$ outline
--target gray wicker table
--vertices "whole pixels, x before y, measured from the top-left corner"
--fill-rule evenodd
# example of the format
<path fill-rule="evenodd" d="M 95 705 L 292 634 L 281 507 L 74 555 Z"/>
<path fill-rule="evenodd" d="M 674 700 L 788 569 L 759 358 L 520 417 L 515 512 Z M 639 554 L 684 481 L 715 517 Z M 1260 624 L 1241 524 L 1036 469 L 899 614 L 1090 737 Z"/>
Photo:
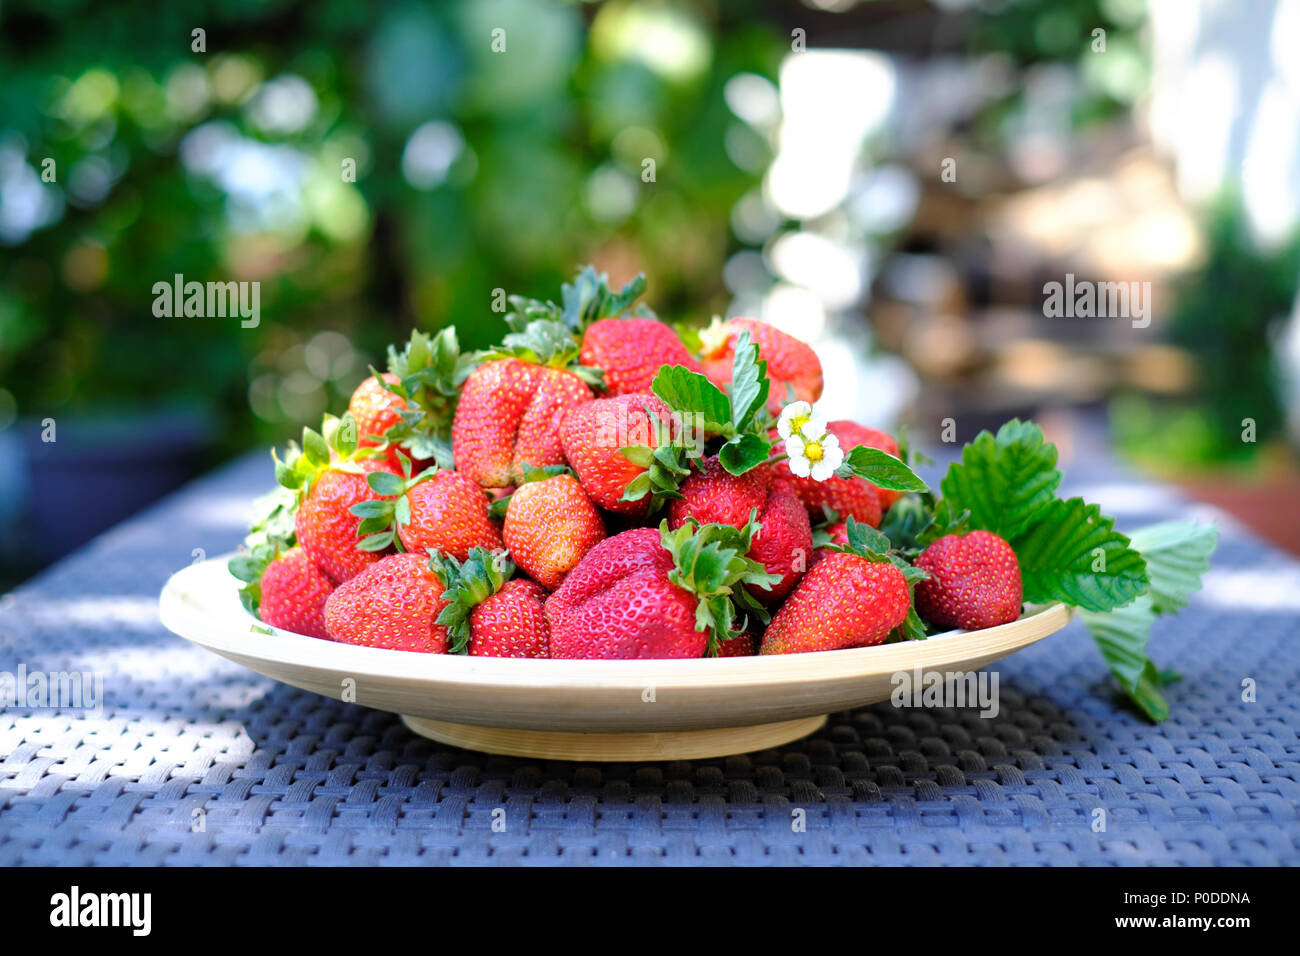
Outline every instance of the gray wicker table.
<path fill-rule="evenodd" d="M 267 460 L 259 453 L 208 476 L 118 527 L 0 601 L 0 671 L 94 671 L 104 675 L 103 712 L 0 709 L 0 865 L 401 864 L 1293 864 L 1300 861 L 1300 704 L 1300 565 L 1221 517 L 1221 545 L 1204 590 L 1178 618 L 1158 623 L 1151 647 L 1159 663 L 1185 675 L 1168 690 L 1174 717 L 1152 727 L 1124 705 L 1080 624 L 1000 663 L 1001 713 L 982 720 L 976 710 L 895 709 L 886 703 L 834 715 L 821 732 L 777 750 L 687 763 L 594 765 L 496 757 L 450 748 L 413 735 L 394 717 L 280 685 L 187 644 L 157 623 L 157 595 L 168 574 L 200 553 L 215 555 L 238 545 L 250 498 L 268 485 Z M 1125 529 L 1197 510 L 1171 492 L 1104 463 L 1069 470 L 1068 490 L 1100 501 Z M 1257 682 L 1257 701 L 1241 700 L 1246 677 Z M 790 826 L 794 809 L 805 810 L 806 831 Z M 1092 829 L 1097 807 L 1107 810 L 1105 831 Z"/>

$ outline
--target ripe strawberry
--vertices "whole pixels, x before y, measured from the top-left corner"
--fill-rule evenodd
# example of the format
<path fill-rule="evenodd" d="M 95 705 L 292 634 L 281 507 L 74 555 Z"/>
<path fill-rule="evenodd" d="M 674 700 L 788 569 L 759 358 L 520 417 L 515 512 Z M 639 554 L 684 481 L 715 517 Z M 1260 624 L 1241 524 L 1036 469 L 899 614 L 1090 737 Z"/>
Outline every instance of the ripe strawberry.
<path fill-rule="evenodd" d="M 354 391 L 349 402 L 348 410 L 355 421 L 360 445 L 364 447 L 372 447 L 381 443 L 386 432 L 402 421 L 401 412 L 408 407 L 406 400 L 384 387 L 379 378 L 372 375 L 364 380 Z M 392 373 L 382 373 L 382 381 L 395 384 L 399 382 L 398 376 Z"/>
<path fill-rule="evenodd" d="M 618 513 L 643 516 L 649 513 L 653 496 L 644 492 L 638 500 L 622 500 L 634 480 L 649 475 L 644 484 L 651 485 L 664 465 L 647 454 L 645 462 L 638 464 L 619 451 L 624 446 L 643 445 L 650 449 L 666 448 L 672 437 L 672 411 L 653 393 L 633 393 L 593 401 L 570 410 L 564 417 L 560 430 L 563 453 L 586 493 L 599 507 Z M 662 429 L 651 423 L 651 413 L 655 416 Z"/>
<path fill-rule="evenodd" d="M 588 327 L 583 338 L 581 360 L 584 365 L 601 368 L 604 372 L 607 396 L 648 391 L 655 376 L 663 365 L 680 365 L 701 373 L 702 367 L 670 327 L 655 319 L 639 318 L 600 319 Z"/>
<path fill-rule="evenodd" d="M 733 637 L 722 641 L 718 645 L 718 657 L 732 657 L 753 656 L 757 655 L 757 644 L 753 635 L 747 632 L 743 632 Z"/>
<path fill-rule="evenodd" d="M 543 613 L 547 592 L 541 585 L 527 579 L 515 579 L 506 582 L 499 591 L 474 608 L 470 615 L 471 637 L 468 652 L 470 656 L 529 658 L 549 658 L 548 627 Z"/>
<path fill-rule="evenodd" d="M 495 553 L 475 546 L 463 562 L 440 555 L 432 556 L 431 565 L 445 588 L 441 596 L 446 603 L 436 621 L 446 627 L 450 653 L 467 653 L 472 656 L 543 658 L 549 656 L 548 627 L 544 612 L 545 590 L 535 582 L 524 579 L 510 579 L 516 567 L 502 552 Z"/>
<path fill-rule="evenodd" d="M 591 401 L 595 395 L 580 377 L 567 371 L 507 357 L 483 364 L 466 379 L 452 425 L 453 454 L 458 471 L 487 489 L 519 483 L 525 463 L 536 467 L 565 464 L 558 432 L 562 412 Z"/>
<path fill-rule="evenodd" d="M 929 573 L 930 578 L 916 584 L 916 607 L 921 616 L 935 625 L 973 630 L 1004 624 L 1019 618 L 1023 597 L 1022 580 L 1016 555 L 1004 539 L 987 531 L 977 530 L 964 535 L 949 534 L 931 543 L 916 560 L 915 565 Z"/>
<path fill-rule="evenodd" d="M 405 493 L 409 503 L 409 522 L 399 525 L 398 536 L 407 551 L 442 552 L 464 561 L 473 547 L 497 549 L 503 545 L 499 526 L 489 517 L 489 501 L 482 488 L 459 472 L 438 470 L 430 477 L 419 481 Z"/>
<path fill-rule="evenodd" d="M 735 607 L 729 595 L 737 584 L 769 579 L 754 562 L 744 558 L 742 548 L 747 543 L 736 530 L 715 524 L 669 532 L 665 522 L 660 529 L 642 528 L 627 531 L 598 543 L 567 577 L 563 585 L 547 599 L 545 613 L 550 626 L 550 649 L 552 658 L 591 659 L 697 658 L 734 634 Z"/>
<path fill-rule="evenodd" d="M 550 477 L 528 481 L 514 492 L 507 507 L 502 534 L 505 545 L 518 567 L 549 591 L 559 587 L 568 573 L 607 533 L 599 511 L 575 478 L 568 473 Z"/>
<path fill-rule="evenodd" d="M 324 620 L 324 606 L 335 586 L 300 547 L 293 547 L 267 565 L 261 576 L 259 614 L 262 621 L 275 627 L 316 638 L 329 639 Z"/>
<path fill-rule="evenodd" d="M 767 405 L 769 411 L 775 416 L 787 402 L 787 385 L 793 388 L 795 400 L 814 402 L 822 395 L 823 377 L 820 361 L 810 346 L 764 322 L 746 318 L 735 318 L 725 322 L 717 321 L 702 333 L 702 363 L 705 374 L 724 391 L 731 382 L 736 339 L 743 330 L 748 330 L 753 341 L 758 346 L 760 358 L 767 362 L 767 371 L 772 383 Z"/>
<path fill-rule="evenodd" d="M 298 542 L 315 563 L 334 581 L 340 584 L 359 574 L 379 560 L 379 554 L 357 549 L 358 519 L 350 512 L 353 507 L 362 503 L 384 497 L 373 492 L 367 482 L 367 475 L 373 473 L 393 473 L 387 461 L 382 459 L 369 459 L 348 463 L 335 463 L 320 474 L 313 482 L 298 508 L 294 525 Z"/>
<path fill-rule="evenodd" d="M 759 528 L 749 549 L 749 557 L 763 565 L 766 571 L 780 578 L 769 590 L 750 589 L 759 599 L 770 602 L 782 599 L 791 591 L 806 568 L 813 549 L 812 534 L 807 512 L 800 501 L 783 482 L 773 481 L 769 469 L 755 469 L 738 476 L 728 473 L 716 458 L 702 460 L 698 470 L 685 480 L 679 488 L 680 498 L 674 499 L 669 506 L 669 527 L 675 529 L 682 527 L 690 517 L 702 524 L 717 523 L 742 528 L 756 514 Z"/>
<path fill-rule="evenodd" d="M 865 479 L 857 477 L 845 478 L 834 475 L 820 482 L 811 477 L 800 477 L 793 474 L 787 461 L 783 460 L 772 466 L 776 474 L 788 483 L 816 521 L 820 519 L 828 506 L 842 518 L 853 517 L 856 521 L 878 528 L 882 517 L 881 491 Z M 829 422 L 826 429 L 839 439 L 841 447 L 846 453 L 859 444 L 868 444 L 861 439 L 863 433 L 873 431 L 846 421 Z M 772 450 L 777 454 L 784 453 L 785 443 L 778 440 Z"/>
<path fill-rule="evenodd" d="M 907 581 L 902 571 L 887 561 L 874 561 L 849 551 L 825 554 L 804 576 L 798 586 L 776 613 L 764 634 L 760 650 L 763 655 L 844 649 L 879 644 L 906 619 L 911 605 Z"/>
<path fill-rule="evenodd" d="M 443 586 L 429 566 L 428 555 L 413 553 L 399 553 L 383 557 L 372 566 L 335 589 L 325 604 L 325 622 L 330 636 L 336 641 L 364 646 L 429 653 L 444 653 L 447 648 L 446 628 L 434 621 L 446 604 L 441 597 Z"/>

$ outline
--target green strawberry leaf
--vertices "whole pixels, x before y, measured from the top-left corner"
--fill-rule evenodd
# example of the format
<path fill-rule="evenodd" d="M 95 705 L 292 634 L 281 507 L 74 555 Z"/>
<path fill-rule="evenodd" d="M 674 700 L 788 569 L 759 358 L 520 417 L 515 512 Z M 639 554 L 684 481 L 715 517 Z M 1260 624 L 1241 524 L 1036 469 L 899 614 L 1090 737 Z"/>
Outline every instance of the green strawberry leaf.
<path fill-rule="evenodd" d="M 1188 521 L 1172 521 L 1141 528 L 1130 539 L 1146 561 L 1151 588 L 1129 605 L 1106 612 L 1080 611 L 1080 617 L 1096 642 L 1107 665 L 1130 698 L 1152 721 L 1160 722 L 1168 716 L 1170 709 L 1158 689 L 1179 677 L 1173 672 L 1159 670 L 1146 654 L 1151 626 L 1158 615 L 1175 612 L 1186 605 L 1191 595 L 1200 588 L 1203 575 L 1209 568 L 1208 558 L 1217 544 L 1217 528 Z"/>
<path fill-rule="evenodd" d="M 323 436 L 319 433 L 309 428 L 304 427 L 302 435 L 302 442 L 303 456 L 309 464 L 321 467 L 327 467 L 330 461 L 330 455 L 329 448 Z"/>
<path fill-rule="evenodd" d="M 885 514 L 879 528 L 890 540 L 894 549 L 910 552 L 918 552 L 922 548 L 918 537 L 934 522 L 934 512 L 928 500 L 932 496 L 913 494 L 907 494 L 896 501 Z"/>
<path fill-rule="evenodd" d="M 768 461 L 772 446 L 771 442 L 756 434 L 743 432 L 732 437 L 718 450 L 718 458 L 725 470 L 733 475 L 741 475 Z"/>
<path fill-rule="evenodd" d="M 1126 605 L 1148 589 L 1149 584 L 1145 562 L 1126 536 L 1114 530 L 1114 519 L 1101 514 L 1098 506 L 1075 498 L 1067 500 L 1054 499 L 1040 510 L 1032 525 L 1019 537 L 1009 542 L 1016 554 L 1020 566 L 1026 602 L 1039 603 L 1058 601 L 1086 610 L 1105 611 Z"/>
<path fill-rule="evenodd" d="M 928 491 L 928 485 L 901 460 L 881 450 L 860 444 L 847 453 L 844 463 L 835 472 L 842 477 L 860 477 L 883 489 L 921 492 Z"/>
<path fill-rule="evenodd" d="M 447 603 L 434 622 L 445 627 L 451 640 L 447 653 L 466 654 L 471 634 L 470 613 L 474 608 L 499 591 L 515 572 L 517 566 L 502 552 L 494 552 L 482 547 L 472 547 L 463 563 L 453 557 L 436 552 L 430 558 L 429 566 L 446 588 L 440 597 Z"/>
<path fill-rule="evenodd" d="M 735 432 L 740 432 L 754 425 L 754 415 L 766 405 L 770 389 L 770 381 L 767 374 L 767 362 L 759 359 L 759 351 L 746 328 L 737 338 L 734 346 L 733 369 L 731 388 L 731 424 Z"/>
<path fill-rule="evenodd" d="M 764 566 L 746 556 L 752 539 L 760 527 L 752 514 L 744 529 L 718 524 L 698 525 L 692 520 L 671 532 L 665 519 L 660 526 L 661 542 L 673 557 L 675 566 L 669 573 L 669 581 L 697 597 L 696 629 L 709 634 L 708 655 L 715 656 L 720 642 L 738 635 L 743 629 L 736 626 L 735 602 L 739 601 L 766 624 L 768 613 L 747 595 L 741 597 L 745 584 L 752 584 L 767 589 L 779 582 L 780 576 L 767 573 Z"/>
<path fill-rule="evenodd" d="M 368 535 L 360 539 L 356 546 L 359 550 L 370 552 L 381 551 L 395 543 L 396 537 L 392 531 L 385 531 Z"/>
<path fill-rule="evenodd" d="M 990 531 L 1009 541 L 1019 535 L 1034 522 L 1039 512 L 1053 501 L 1062 477 L 1056 467 L 1057 457 L 1055 446 L 1045 442 L 1040 428 L 1035 423 L 1012 420 L 1001 427 L 995 437 L 985 430 L 963 449 L 961 462 L 952 464 L 941 483 L 942 494 L 956 514 L 964 509 L 970 512 L 970 528 Z"/>
<path fill-rule="evenodd" d="M 1171 613 L 1185 606 L 1190 595 L 1200 588 L 1202 576 L 1209 568 L 1209 558 L 1217 546 L 1218 530 L 1216 526 L 1187 521 L 1170 521 L 1140 529 L 1131 536 L 1131 544 L 1145 559 L 1151 587 L 1149 592 L 1156 614 Z"/>
<path fill-rule="evenodd" d="M 1169 716 L 1168 704 L 1158 690 L 1160 683 L 1159 674 L 1146 652 L 1151 626 L 1157 616 L 1151 598 L 1144 594 L 1129 605 L 1106 612 L 1080 611 L 1080 617 L 1092 635 L 1107 665 L 1129 697 L 1152 721 L 1160 722 Z"/>
<path fill-rule="evenodd" d="M 649 469 L 654 460 L 654 449 L 647 445 L 632 445 L 619 448 L 619 453 L 630 462 L 640 467 Z"/>
<path fill-rule="evenodd" d="M 727 396 L 703 374 L 691 371 L 683 366 L 665 366 L 660 369 L 652 383 L 652 391 L 671 408 L 682 415 L 698 415 L 702 417 L 704 429 L 730 437 L 736 432 L 731 423 L 731 403 Z"/>
<path fill-rule="evenodd" d="M 954 515 L 952 506 L 948 499 L 940 499 L 935 506 L 932 520 L 916 538 L 917 545 L 923 549 L 939 539 L 950 534 L 964 535 L 970 531 L 970 511 L 964 510 Z"/>
<path fill-rule="evenodd" d="M 884 560 L 891 547 L 891 543 L 888 537 L 870 525 L 857 521 L 850 515 L 846 521 L 846 527 L 849 544 L 849 550 L 875 561 Z"/>
<path fill-rule="evenodd" d="M 367 483 L 371 490 L 380 495 L 389 496 L 394 496 L 402 494 L 405 488 L 405 483 L 401 477 L 388 472 L 374 472 L 367 475 Z"/>
<path fill-rule="evenodd" d="M 914 607 L 911 607 L 903 623 L 892 632 L 888 640 L 892 642 L 901 640 L 910 641 L 916 641 L 925 640 L 927 636 L 925 626 Z"/>

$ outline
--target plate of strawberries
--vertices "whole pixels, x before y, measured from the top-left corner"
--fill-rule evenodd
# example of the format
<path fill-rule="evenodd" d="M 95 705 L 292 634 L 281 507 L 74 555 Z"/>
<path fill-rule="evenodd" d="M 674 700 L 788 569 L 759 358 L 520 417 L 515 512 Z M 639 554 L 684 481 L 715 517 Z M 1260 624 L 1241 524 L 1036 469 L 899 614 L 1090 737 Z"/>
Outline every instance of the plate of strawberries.
<path fill-rule="evenodd" d="M 185 567 L 170 579 L 160 601 L 165 625 L 201 646 L 290 685 L 401 714 L 412 730 L 452 744 L 498 753 L 587 760 L 694 758 L 772 747 L 815 731 L 830 712 L 891 697 L 904 673 L 967 674 L 1061 629 L 1076 608 L 1098 615 L 1129 604 L 1152 587 L 1146 559 L 1094 504 L 1057 497 L 1056 451 L 1033 422 L 1014 421 L 974 439 L 933 490 L 914 470 L 927 463 L 899 435 L 818 414 L 824 376 L 809 345 L 757 319 L 718 320 L 702 331 L 676 330 L 640 304 L 643 276 L 617 290 L 588 266 L 555 302 L 511 297 L 507 335 L 491 350 L 463 353 L 452 325 L 435 334 L 417 331 L 356 389 L 346 410 L 272 455 L 277 489 L 259 500 L 248 538 L 238 554 Z"/>

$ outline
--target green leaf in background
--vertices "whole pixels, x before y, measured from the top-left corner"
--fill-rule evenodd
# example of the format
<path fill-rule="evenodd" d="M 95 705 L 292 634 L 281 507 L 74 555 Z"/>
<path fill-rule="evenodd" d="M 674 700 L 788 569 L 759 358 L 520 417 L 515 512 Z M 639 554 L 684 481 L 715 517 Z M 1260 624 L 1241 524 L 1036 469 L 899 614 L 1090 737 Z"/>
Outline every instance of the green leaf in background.
<path fill-rule="evenodd" d="M 705 429 L 730 437 L 735 431 L 731 423 L 732 413 L 730 399 L 704 375 L 690 370 L 682 366 L 666 366 L 660 369 L 652 383 L 652 391 L 672 409 L 685 415 L 703 415 Z"/>
<path fill-rule="evenodd" d="M 969 509 L 971 529 L 990 531 L 1010 541 L 1026 529 L 1052 500 L 1063 477 L 1056 467 L 1057 453 L 1055 446 L 1044 441 L 1039 425 L 1014 419 L 1001 426 L 996 437 L 985 430 L 963 449 L 961 462 L 952 464 L 941 483 L 943 498 L 949 501 L 954 513 Z"/>
<path fill-rule="evenodd" d="M 1171 613 L 1185 606 L 1193 593 L 1200 588 L 1203 576 L 1209 567 L 1208 559 L 1217 544 L 1217 527 L 1189 521 L 1171 521 L 1138 529 L 1130 540 L 1146 560 L 1150 589 L 1131 604 L 1105 613 L 1081 610 L 1080 617 L 1094 638 L 1108 666 L 1128 695 L 1151 720 L 1158 722 L 1168 717 L 1169 707 L 1158 689 L 1178 677 L 1157 669 L 1147 654 L 1151 625 L 1158 615 Z"/>
<path fill-rule="evenodd" d="M 1146 561 L 1151 587 L 1149 592 L 1156 613 L 1163 614 L 1173 612 L 1186 605 L 1189 596 L 1199 589 L 1202 577 L 1209 568 L 1209 558 L 1217 546 L 1218 527 L 1186 521 L 1170 521 L 1140 529 L 1131 536 L 1131 545 L 1140 552 Z"/>
<path fill-rule="evenodd" d="M 902 461 L 886 452 L 864 445 L 859 445 L 849 451 L 842 466 L 837 472 L 848 472 L 844 477 L 853 476 L 863 478 L 881 488 L 900 491 L 929 491 L 927 484 Z"/>
<path fill-rule="evenodd" d="M 1059 601 L 1086 610 L 1105 611 L 1128 604 L 1149 588 L 1146 567 L 1141 555 L 1130 547 L 1129 539 L 1113 529 L 1114 519 L 1101 514 L 1099 506 L 1086 503 L 1080 497 L 1066 500 L 1053 499 L 1039 514 L 1032 526 L 1020 537 L 1010 542 L 1020 564 L 1025 602 L 1040 603 Z"/>

